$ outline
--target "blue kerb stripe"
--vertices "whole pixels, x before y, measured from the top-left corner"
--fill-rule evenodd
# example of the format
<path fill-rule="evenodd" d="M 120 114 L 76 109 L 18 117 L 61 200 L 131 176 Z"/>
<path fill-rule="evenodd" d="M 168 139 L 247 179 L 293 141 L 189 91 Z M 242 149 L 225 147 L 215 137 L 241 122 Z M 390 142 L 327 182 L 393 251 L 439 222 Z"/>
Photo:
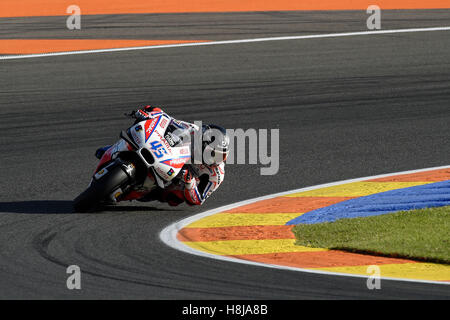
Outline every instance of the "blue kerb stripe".
<path fill-rule="evenodd" d="M 419 209 L 433 207 L 447 206 L 450 205 L 450 180 L 445 181 L 383 192 L 348 200 L 333 205 L 308 212 L 287 222 L 286 225 L 306 224 L 310 224 L 335 221 L 339 219 L 372 216 L 406 210 Z"/>

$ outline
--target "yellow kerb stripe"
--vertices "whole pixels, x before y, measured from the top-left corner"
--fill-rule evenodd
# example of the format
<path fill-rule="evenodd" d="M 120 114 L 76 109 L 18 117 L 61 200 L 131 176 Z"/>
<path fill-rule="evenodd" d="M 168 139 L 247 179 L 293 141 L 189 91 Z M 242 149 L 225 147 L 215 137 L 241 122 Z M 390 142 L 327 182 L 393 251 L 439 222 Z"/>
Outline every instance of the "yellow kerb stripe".
<path fill-rule="evenodd" d="M 399 278 L 424 280 L 439 281 L 446 281 L 450 280 L 450 266 L 430 263 L 407 263 L 403 264 L 392 264 L 380 265 L 380 276 L 383 277 Z M 319 270 L 343 273 L 366 275 L 373 275 L 366 272 L 368 266 L 353 266 L 349 267 L 318 268 L 313 270 Z"/>
<path fill-rule="evenodd" d="M 305 247 L 294 245 L 295 239 L 273 239 L 271 240 L 238 240 L 218 241 L 196 242 L 182 242 L 185 244 L 194 249 L 212 254 L 223 255 L 236 255 L 261 254 L 287 252 L 302 252 L 323 251 L 327 251 L 327 249 Z"/>
<path fill-rule="evenodd" d="M 186 228 L 199 228 L 222 227 L 241 226 L 264 225 L 284 225 L 289 221 L 301 215 L 301 213 L 281 213 L 259 214 L 237 214 L 219 213 L 203 218 L 188 225 Z"/>
<path fill-rule="evenodd" d="M 392 190 L 405 188 L 432 183 L 430 182 L 355 182 L 351 183 L 342 185 L 328 187 L 315 190 L 308 191 L 286 195 L 286 197 L 354 197 L 365 196 L 377 193 L 384 192 Z"/>

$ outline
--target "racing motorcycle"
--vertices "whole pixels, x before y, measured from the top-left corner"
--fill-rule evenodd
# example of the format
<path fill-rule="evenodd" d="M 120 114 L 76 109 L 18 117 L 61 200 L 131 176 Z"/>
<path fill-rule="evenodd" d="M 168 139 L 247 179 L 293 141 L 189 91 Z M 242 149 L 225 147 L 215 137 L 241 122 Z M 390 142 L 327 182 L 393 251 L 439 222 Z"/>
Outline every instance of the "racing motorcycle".
<path fill-rule="evenodd" d="M 122 201 L 139 199 L 150 194 L 158 188 L 163 189 L 170 185 L 186 163 L 191 157 L 190 139 L 186 139 L 190 133 L 189 129 L 184 128 L 164 113 L 155 113 L 147 120 L 139 121 L 125 131 L 121 131 L 119 140 L 103 154 L 87 189 L 74 199 L 73 205 L 76 212 L 85 212 L 95 210 L 101 203 L 114 203 Z"/>

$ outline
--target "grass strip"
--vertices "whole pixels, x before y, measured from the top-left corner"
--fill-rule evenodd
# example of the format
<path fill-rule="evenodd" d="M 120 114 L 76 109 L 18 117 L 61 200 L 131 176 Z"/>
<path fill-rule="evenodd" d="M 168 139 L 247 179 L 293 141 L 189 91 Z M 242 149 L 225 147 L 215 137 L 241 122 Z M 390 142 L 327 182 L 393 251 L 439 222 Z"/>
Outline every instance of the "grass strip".
<path fill-rule="evenodd" d="M 319 248 L 325 248 L 367 254 L 409 259 L 421 261 L 450 264 L 450 206 L 406 211 L 368 217 L 343 219 L 332 222 L 313 224 L 299 224 L 293 228 L 297 245 Z"/>

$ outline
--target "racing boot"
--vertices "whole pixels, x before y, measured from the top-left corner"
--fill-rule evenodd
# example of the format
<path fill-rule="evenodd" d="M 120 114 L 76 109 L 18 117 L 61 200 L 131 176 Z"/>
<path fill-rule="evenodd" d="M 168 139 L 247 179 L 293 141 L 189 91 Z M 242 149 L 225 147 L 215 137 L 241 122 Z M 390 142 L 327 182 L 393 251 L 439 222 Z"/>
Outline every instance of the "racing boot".
<path fill-rule="evenodd" d="M 97 149 L 95 153 L 95 157 L 100 160 L 104 154 L 111 146 L 112 145 L 107 145 L 109 146 L 102 147 Z"/>

